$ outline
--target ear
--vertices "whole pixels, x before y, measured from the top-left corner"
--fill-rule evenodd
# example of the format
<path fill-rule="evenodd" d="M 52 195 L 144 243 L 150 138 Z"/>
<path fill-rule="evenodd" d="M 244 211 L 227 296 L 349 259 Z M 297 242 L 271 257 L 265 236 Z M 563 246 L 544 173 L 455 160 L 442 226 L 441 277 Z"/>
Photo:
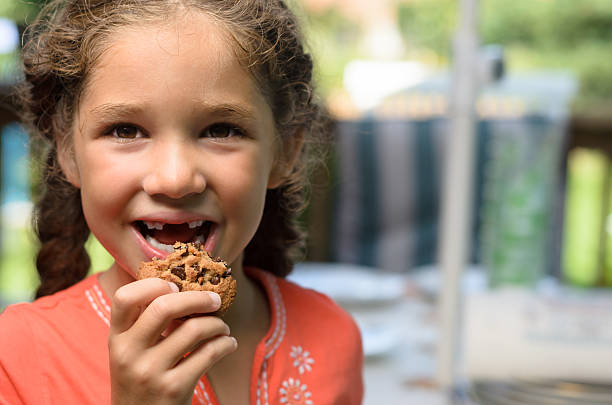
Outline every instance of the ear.
<path fill-rule="evenodd" d="M 268 188 L 271 189 L 277 188 L 283 184 L 291 173 L 300 155 L 304 142 L 305 130 L 301 128 L 296 131 L 296 133 L 287 139 L 283 140 L 280 149 L 280 155 L 271 171 L 268 182 Z"/>
<path fill-rule="evenodd" d="M 80 176 L 74 153 L 73 146 L 58 144 L 57 147 L 58 162 L 62 171 L 70 183 L 77 188 L 80 188 Z"/>

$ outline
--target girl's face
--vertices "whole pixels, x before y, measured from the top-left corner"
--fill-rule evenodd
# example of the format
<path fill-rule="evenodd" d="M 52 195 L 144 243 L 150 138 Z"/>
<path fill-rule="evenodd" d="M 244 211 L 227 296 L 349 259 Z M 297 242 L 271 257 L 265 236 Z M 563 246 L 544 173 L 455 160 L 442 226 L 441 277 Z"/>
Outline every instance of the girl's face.
<path fill-rule="evenodd" d="M 110 45 L 97 62 L 89 76 L 74 121 L 74 157 L 66 150 L 60 153 L 60 162 L 70 181 L 81 189 L 83 210 L 90 229 L 123 269 L 134 275 L 139 263 L 155 256 L 162 257 L 175 241 L 200 241 L 207 250 L 231 263 L 236 262 L 259 226 L 267 189 L 280 183 L 276 162 L 277 145 L 272 110 L 249 74 L 240 64 L 224 31 L 208 17 L 199 13 L 193 13 L 164 24 L 122 28 L 111 37 Z"/>

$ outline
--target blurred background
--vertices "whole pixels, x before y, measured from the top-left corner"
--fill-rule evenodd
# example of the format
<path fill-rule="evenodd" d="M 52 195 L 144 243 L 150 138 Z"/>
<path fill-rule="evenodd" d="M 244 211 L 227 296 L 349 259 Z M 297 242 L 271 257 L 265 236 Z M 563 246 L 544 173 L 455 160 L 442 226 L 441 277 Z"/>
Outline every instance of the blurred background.
<path fill-rule="evenodd" d="M 458 288 L 461 294 L 460 331 L 455 385 L 465 386 L 463 400 L 483 404 L 538 403 L 612 403 L 611 369 L 612 324 L 608 317 L 612 279 L 612 136 L 612 64 L 607 61 L 612 52 L 612 3 L 608 0 L 479 0 L 474 29 L 478 47 L 472 63 L 476 94 L 470 105 L 473 116 L 473 158 L 465 164 L 473 175 L 466 183 L 468 231 L 463 235 L 468 253 Z M 307 252 L 292 277 L 296 282 L 325 291 L 354 314 L 363 332 L 366 355 L 366 403 L 436 404 L 448 400 L 448 394 L 436 379 L 436 344 L 449 336 L 440 336 L 438 303 L 442 282 L 440 263 L 442 207 L 464 197 L 443 192 L 452 136 L 452 90 L 462 78 L 453 76 L 453 63 L 457 59 L 456 34 L 462 3 L 457 0 L 296 0 L 290 3 L 303 20 L 309 49 L 314 57 L 320 94 L 333 119 L 332 147 L 325 168 L 315 173 L 310 206 L 302 220 L 310 235 Z M 30 300 L 37 283 L 33 259 L 36 246 L 29 227 L 30 202 L 36 192 L 27 135 L 18 123 L 9 94 L 19 75 L 20 35 L 43 1 L 1 0 L 0 5 L 0 93 L 1 171 L 0 310 L 12 302 Z M 106 268 L 112 260 L 93 238 L 88 242 L 93 272 Z"/>

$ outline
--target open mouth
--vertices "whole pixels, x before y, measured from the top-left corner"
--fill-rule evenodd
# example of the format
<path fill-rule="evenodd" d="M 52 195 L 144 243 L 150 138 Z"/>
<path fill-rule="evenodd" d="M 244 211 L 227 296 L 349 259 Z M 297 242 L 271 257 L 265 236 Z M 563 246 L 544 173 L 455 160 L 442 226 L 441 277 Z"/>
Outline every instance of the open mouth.
<path fill-rule="evenodd" d="M 186 223 L 172 224 L 159 222 L 145 221 L 136 221 L 135 226 L 143 236 L 147 242 L 157 249 L 167 252 L 173 252 L 173 245 L 177 242 L 191 243 L 198 242 L 204 245 L 211 231 L 213 223 L 209 221 L 204 221 L 200 220 Z"/>

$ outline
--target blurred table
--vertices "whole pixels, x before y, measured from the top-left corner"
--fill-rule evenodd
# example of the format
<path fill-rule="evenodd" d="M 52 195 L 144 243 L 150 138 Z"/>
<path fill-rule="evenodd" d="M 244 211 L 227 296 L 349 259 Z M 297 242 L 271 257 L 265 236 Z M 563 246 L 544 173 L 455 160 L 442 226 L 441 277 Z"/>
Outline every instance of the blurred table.
<path fill-rule="evenodd" d="M 567 397 L 572 393 L 562 389 L 562 382 L 571 382 L 583 390 L 583 396 L 606 395 L 603 403 L 611 403 L 612 385 L 609 381 L 612 325 L 607 315 L 612 301 L 612 293 L 605 291 L 585 291 L 564 286 L 552 277 L 544 277 L 532 288 L 487 289 L 486 271 L 481 266 L 469 266 L 461 277 L 461 288 L 464 298 L 462 321 L 463 328 L 458 374 L 465 383 L 456 392 L 455 404 L 475 405 L 475 387 L 479 387 L 481 395 L 493 396 L 486 404 L 548 404 L 553 402 L 521 401 L 510 400 L 517 395 L 513 390 L 546 390 L 545 396 Z M 323 265 L 319 274 L 312 278 L 353 315 L 361 330 L 364 343 L 365 361 L 364 373 L 365 389 L 364 405 L 448 405 L 451 398 L 436 385 L 436 360 L 439 337 L 436 300 L 442 275 L 435 266 L 424 266 L 407 275 L 400 275 L 374 271 L 366 273 L 353 266 L 354 270 L 346 268 L 335 275 L 333 265 Z M 377 289 L 372 288 L 374 278 L 378 280 Z M 468 377 L 475 379 L 476 383 L 468 383 Z M 520 392 L 528 398 L 533 394 Z"/>
<path fill-rule="evenodd" d="M 381 311 L 379 321 L 396 325 L 400 337 L 396 345 L 388 351 L 378 355 L 366 356 L 364 371 L 365 387 L 365 394 L 364 405 L 377 405 L 381 404 L 392 405 L 446 405 L 445 398 L 442 392 L 435 385 L 435 366 L 437 331 L 435 325 L 434 304 L 418 296 L 406 296 L 394 308 Z M 356 315 L 358 322 L 368 315 Z"/>

